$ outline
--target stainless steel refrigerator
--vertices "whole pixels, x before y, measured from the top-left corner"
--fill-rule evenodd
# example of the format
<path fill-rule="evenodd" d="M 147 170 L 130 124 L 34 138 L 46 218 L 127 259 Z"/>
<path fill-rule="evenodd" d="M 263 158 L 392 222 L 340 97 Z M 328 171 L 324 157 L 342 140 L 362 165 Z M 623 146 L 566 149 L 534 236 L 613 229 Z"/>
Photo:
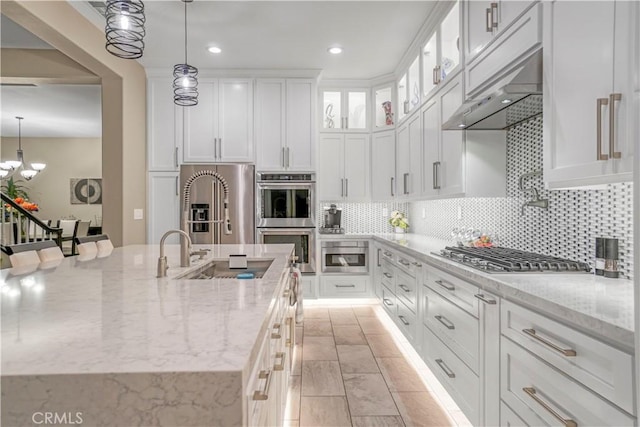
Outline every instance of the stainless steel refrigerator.
<path fill-rule="evenodd" d="M 180 207 L 182 228 L 187 227 L 193 244 L 250 244 L 255 242 L 255 174 L 254 165 L 244 164 L 228 164 L 210 165 L 182 165 L 180 172 L 181 194 Z"/>

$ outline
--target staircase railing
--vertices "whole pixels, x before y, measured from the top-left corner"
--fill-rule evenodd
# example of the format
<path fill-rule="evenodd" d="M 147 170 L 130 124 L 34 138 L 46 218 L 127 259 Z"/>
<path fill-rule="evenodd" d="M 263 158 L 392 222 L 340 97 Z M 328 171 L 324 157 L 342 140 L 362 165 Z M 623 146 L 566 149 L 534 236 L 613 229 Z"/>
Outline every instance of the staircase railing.
<path fill-rule="evenodd" d="M 51 227 L 36 216 L 31 212 L 25 209 L 10 197 L 4 193 L 0 193 L 2 202 L 0 211 L 0 245 L 3 252 L 5 252 L 5 246 L 44 240 L 54 240 L 58 246 L 62 248 L 62 229 Z"/>

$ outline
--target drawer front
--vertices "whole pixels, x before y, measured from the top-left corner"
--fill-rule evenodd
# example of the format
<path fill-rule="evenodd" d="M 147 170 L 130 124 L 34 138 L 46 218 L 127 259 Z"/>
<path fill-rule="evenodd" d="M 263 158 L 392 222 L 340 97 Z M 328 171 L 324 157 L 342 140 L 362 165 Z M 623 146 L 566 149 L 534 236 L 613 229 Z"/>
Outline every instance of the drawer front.
<path fill-rule="evenodd" d="M 392 263 L 394 263 L 396 258 L 396 256 L 394 252 L 385 247 L 381 247 L 381 258 L 382 260 L 386 260 Z"/>
<path fill-rule="evenodd" d="M 552 365 L 630 413 L 634 414 L 633 360 L 632 356 L 562 324 L 510 302 L 503 302 L 501 309 L 501 333 Z"/>
<path fill-rule="evenodd" d="M 511 427 L 520 427 L 524 426 L 529 427 L 529 425 L 523 420 L 510 408 L 502 401 L 500 401 L 500 426 Z"/>
<path fill-rule="evenodd" d="M 414 277 L 421 272 L 422 267 L 422 263 L 418 261 L 411 257 L 403 255 L 397 255 L 397 261 L 396 265 L 404 272 Z"/>
<path fill-rule="evenodd" d="M 381 290 L 382 296 L 381 295 L 382 302 L 381 300 L 383 306 L 386 310 L 391 316 L 394 320 L 396 315 L 397 310 L 396 307 L 397 303 L 395 294 L 389 289 L 383 285 Z"/>
<path fill-rule="evenodd" d="M 513 411 L 529 425 L 571 425 L 572 420 L 577 426 L 634 426 L 634 418 L 619 409 L 570 378 L 550 366 L 504 336 L 501 341 L 501 398 Z"/>
<path fill-rule="evenodd" d="M 351 276 L 341 277 L 323 276 L 321 279 L 321 284 L 320 288 L 321 296 L 328 297 L 333 297 L 366 296 L 367 290 L 368 276 Z"/>
<path fill-rule="evenodd" d="M 391 289 L 395 288 L 395 278 L 397 270 L 392 265 L 389 261 L 383 260 L 381 268 L 381 280 L 384 285 Z"/>
<path fill-rule="evenodd" d="M 472 315 L 478 317 L 479 300 L 474 295 L 479 292 L 477 287 L 466 282 L 439 269 L 429 268 L 426 275 L 426 285 L 430 288 Z"/>
<path fill-rule="evenodd" d="M 473 425 L 480 425 L 479 415 L 480 395 L 480 389 L 479 378 L 456 356 L 425 326 L 421 326 L 423 335 L 423 358 L 427 364 L 442 384 L 447 390 L 456 403 L 465 414 Z"/>
<path fill-rule="evenodd" d="M 402 302 L 399 298 L 397 301 L 397 322 L 401 330 L 405 335 L 409 341 L 413 343 L 415 339 L 416 335 L 417 326 L 416 317 L 414 313 Z"/>
<path fill-rule="evenodd" d="M 397 297 L 401 299 L 410 310 L 414 313 L 416 313 L 416 302 L 417 298 L 416 287 L 416 279 L 413 277 L 403 272 L 398 271 L 396 278 L 395 287 L 395 292 Z"/>
<path fill-rule="evenodd" d="M 423 323 L 427 326 L 461 359 L 476 373 L 478 373 L 479 356 L 479 321 L 468 313 L 453 304 L 429 288 L 425 288 L 424 304 L 425 310 L 423 314 Z"/>

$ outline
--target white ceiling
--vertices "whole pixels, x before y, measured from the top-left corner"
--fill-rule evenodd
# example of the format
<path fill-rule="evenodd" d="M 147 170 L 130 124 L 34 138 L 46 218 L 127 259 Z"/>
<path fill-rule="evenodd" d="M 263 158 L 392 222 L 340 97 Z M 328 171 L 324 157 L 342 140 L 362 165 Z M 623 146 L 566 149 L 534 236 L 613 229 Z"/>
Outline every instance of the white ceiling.
<path fill-rule="evenodd" d="M 14 137 L 18 135 L 18 121 L 14 116 L 23 116 L 22 127 L 22 137 L 101 137 L 102 133 L 101 98 L 101 87 L 97 85 L 53 85 L 31 86 L 8 86 L 2 85 L 0 89 L 1 111 L 0 135 Z"/>
<path fill-rule="evenodd" d="M 196 0 L 188 4 L 189 63 L 201 69 L 312 69 L 323 70 L 322 78 L 369 79 L 392 72 L 436 3 L 432 1 L 214 1 Z M 178 0 L 166 1 L 145 1 L 146 31 L 144 56 L 139 60 L 145 67 L 172 69 L 173 65 L 184 61 L 184 3 Z M 326 49 L 335 44 L 340 45 L 345 49 L 341 55 L 330 55 Z M 221 54 L 213 55 L 205 49 L 216 44 L 224 50 Z"/>

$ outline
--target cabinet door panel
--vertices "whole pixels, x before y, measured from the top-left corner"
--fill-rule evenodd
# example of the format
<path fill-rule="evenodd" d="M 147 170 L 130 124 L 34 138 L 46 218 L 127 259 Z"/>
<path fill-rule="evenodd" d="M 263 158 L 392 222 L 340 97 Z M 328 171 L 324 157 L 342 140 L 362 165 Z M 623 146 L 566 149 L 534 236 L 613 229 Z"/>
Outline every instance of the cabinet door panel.
<path fill-rule="evenodd" d="M 178 172 L 156 172 L 149 174 L 149 201 L 147 211 L 149 215 L 149 221 L 147 243 L 152 244 L 158 243 L 165 232 L 171 229 L 178 229 L 180 224 L 179 217 L 179 195 Z M 178 236 L 174 235 L 167 238 L 167 243 L 179 243 Z"/>
<path fill-rule="evenodd" d="M 342 92 L 339 90 L 324 90 L 322 93 L 322 108 L 321 117 L 323 130 L 338 130 L 342 129 L 343 125 L 342 96 Z"/>
<path fill-rule="evenodd" d="M 534 1 L 518 0 L 519 1 L 508 0 L 499 0 L 498 3 L 497 19 L 498 23 L 498 31 L 501 31 L 507 27 L 517 19 Z"/>
<path fill-rule="evenodd" d="M 439 167 L 438 174 L 441 195 L 463 194 L 465 191 L 465 145 L 464 132 L 458 131 L 442 131 L 441 140 L 441 163 Z"/>
<path fill-rule="evenodd" d="M 490 8 L 490 1 L 469 1 L 464 3 L 465 8 L 466 38 L 466 63 L 470 63 L 474 56 L 481 51 L 484 47 L 493 37 L 492 32 L 487 32 L 487 22 L 486 9 Z"/>
<path fill-rule="evenodd" d="M 343 177 L 344 177 L 343 160 L 343 150 L 344 136 L 327 134 L 320 137 L 319 156 L 318 190 L 319 194 L 319 199 L 326 200 L 339 200 L 343 198 L 344 194 Z"/>
<path fill-rule="evenodd" d="M 285 80 L 258 80 L 256 88 L 256 132 L 257 170 L 283 170 L 284 166 L 283 153 L 283 149 L 285 141 Z"/>
<path fill-rule="evenodd" d="M 423 162 L 424 166 L 423 181 L 423 194 L 426 196 L 434 196 L 438 194 L 436 174 L 437 170 L 437 163 L 440 157 L 440 135 L 442 131 L 440 129 L 439 115 L 440 107 L 438 100 L 434 100 L 423 107 L 422 111 L 423 131 Z"/>
<path fill-rule="evenodd" d="M 344 161 L 345 197 L 350 201 L 359 201 L 366 200 L 369 195 L 369 135 L 345 135 L 344 148 Z"/>
<path fill-rule="evenodd" d="M 361 130 L 367 129 L 367 93 L 366 89 L 361 91 L 347 91 L 347 114 L 346 116 L 347 120 L 346 126 L 348 129 Z"/>
<path fill-rule="evenodd" d="M 180 134 L 176 136 L 176 114 L 182 114 L 182 109 L 173 103 L 172 78 L 154 78 L 148 80 L 148 169 L 152 171 L 174 171 L 178 169 L 177 146 L 176 139 L 179 135 L 182 141 L 181 135 L 182 129 L 180 126 Z"/>
<path fill-rule="evenodd" d="M 389 200 L 393 198 L 396 193 L 397 183 L 395 177 L 395 132 L 390 131 L 373 134 L 371 157 L 372 180 L 371 191 L 373 200 Z"/>
<path fill-rule="evenodd" d="M 198 105 L 189 107 L 182 107 L 184 120 L 184 132 L 183 149 L 184 161 L 193 163 L 204 162 L 212 162 L 216 161 L 216 156 L 215 139 L 218 133 L 218 86 L 217 81 L 213 80 L 200 79 L 198 86 Z"/>
<path fill-rule="evenodd" d="M 398 130 L 397 139 L 396 175 L 398 182 L 396 187 L 398 196 L 406 196 L 409 194 L 409 185 L 408 178 L 410 174 L 410 160 L 409 137 L 409 128 L 406 124 Z"/>
<path fill-rule="evenodd" d="M 423 95 L 427 98 L 430 93 L 435 89 L 437 85 L 434 81 L 436 72 L 435 68 L 438 64 L 437 31 L 431 37 L 423 48 L 422 54 L 423 56 L 423 80 L 422 78 Z"/>
<path fill-rule="evenodd" d="M 234 162 L 248 162 L 253 160 L 253 93 L 251 80 L 220 80 L 219 119 L 219 132 L 221 161 Z"/>
<path fill-rule="evenodd" d="M 421 118 L 419 113 L 416 113 L 410 120 L 408 125 L 409 129 L 410 150 L 410 161 L 409 190 L 412 196 L 420 195 L 422 192 L 422 131 Z"/>
<path fill-rule="evenodd" d="M 545 154 L 545 179 L 553 181 L 573 179 L 587 176 L 595 177 L 611 173 L 611 161 L 597 161 L 597 98 L 607 98 L 612 91 L 612 78 L 614 59 L 614 2 L 545 2 L 544 31 L 544 109 L 545 141 L 548 150 Z M 601 108 L 603 129 L 601 133 L 603 154 L 608 147 L 608 115 L 611 105 L 606 105 Z"/>
<path fill-rule="evenodd" d="M 288 149 L 288 169 L 310 171 L 315 170 L 315 157 L 314 152 L 315 144 L 314 113 L 313 102 L 314 85 L 312 81 L 306 80 L 288 80 L 286 86 L 286 110 L 287 114 L 286 133 L 286 142 Z"/>

